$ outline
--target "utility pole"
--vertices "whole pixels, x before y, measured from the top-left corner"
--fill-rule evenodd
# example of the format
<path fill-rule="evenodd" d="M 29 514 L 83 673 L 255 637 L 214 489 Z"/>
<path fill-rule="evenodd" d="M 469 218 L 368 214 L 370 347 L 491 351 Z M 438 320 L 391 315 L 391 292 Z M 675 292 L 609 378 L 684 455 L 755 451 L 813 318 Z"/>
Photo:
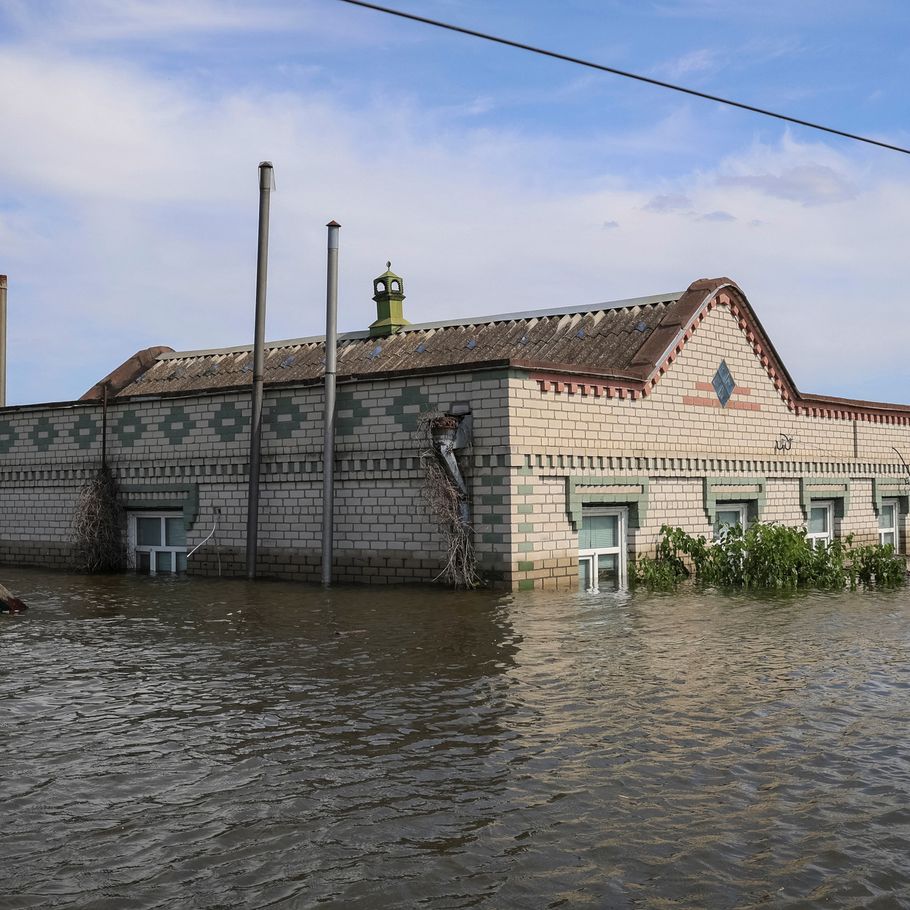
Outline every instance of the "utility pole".
<path fill-rule="evenodd" d="M 0 407 L 6 407 L 7 361 L 7 275 L 0 275 Z"/>
<path fill-rule="evenodd" d="M 332 581 L 333 554 L 334 471 L 336 383 L 337 325 L 338 258 L 340 225 L 334 220 L 328 223 L 327 256 L 327 274 L 325 356 L 324 436 L 323 467 L 322 552 L 322 565 L 321 580 L 323 585 L 330 586 Z"/>
<path fill-rule="evenodd" d="M 253 355 L 253 381 L 251 410 L 246 552 L 247 579 L 256 579 L 258 532 L 259 487 L 264 371 L 264 357 L 270 193 L 275 188 L 272 162 L 264 161 L 259 164 L 259 214 L 254 344 Z"/>

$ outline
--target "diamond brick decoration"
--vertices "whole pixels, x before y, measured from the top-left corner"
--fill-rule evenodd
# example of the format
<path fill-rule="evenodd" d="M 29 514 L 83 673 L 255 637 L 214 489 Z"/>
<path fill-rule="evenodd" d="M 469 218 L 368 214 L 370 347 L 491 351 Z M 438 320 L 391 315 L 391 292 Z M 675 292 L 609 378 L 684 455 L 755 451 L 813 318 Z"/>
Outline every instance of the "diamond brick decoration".
<path fill-rule="evenodd" d="M 712 380 L 712 384 L 720 402 L 722 407 L 726 407 L 734 389 L 736 384 L 725 361 L 722 360 Z"/>

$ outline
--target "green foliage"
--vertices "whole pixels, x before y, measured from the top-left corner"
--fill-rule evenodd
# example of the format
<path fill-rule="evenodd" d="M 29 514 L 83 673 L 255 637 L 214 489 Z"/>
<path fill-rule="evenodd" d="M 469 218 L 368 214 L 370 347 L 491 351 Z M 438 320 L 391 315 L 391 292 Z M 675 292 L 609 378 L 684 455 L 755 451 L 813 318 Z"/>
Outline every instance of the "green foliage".
<path fill-rule="evenodd" d="M 633 583 L 655 590 L 672 590 L 681 581 L 692 576 L 700 583 L 731 588 L 790 590 L 800 588 L 838 589 L 862 585 L 882 588 L 898 586 L 906 582 L 906 568 L 903 558 L 895 554 L 893 547 L 877 545 L 852 547 L 852 536 L 824 545 L 813 545 L 804 529 L 757 521 L 744 530 L 740 525 L 725 529 L 719 540 L 709 541 L 703 536 L 693 536 L 678 528 L 663 526 L 654 558 L 642 557 L 635 562 L 630 573 Z"/>

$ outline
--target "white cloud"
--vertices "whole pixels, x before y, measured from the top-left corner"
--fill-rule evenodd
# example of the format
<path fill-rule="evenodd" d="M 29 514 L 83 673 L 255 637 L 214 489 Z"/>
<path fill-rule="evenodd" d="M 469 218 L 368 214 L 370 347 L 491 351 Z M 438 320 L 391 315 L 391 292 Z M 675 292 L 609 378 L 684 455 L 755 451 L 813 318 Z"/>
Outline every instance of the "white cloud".
<path fill-rule="evenodd" d="M 225 92 L 203 103 L 191 86 L 155 78 L 135 67 L 24 50 L 0 52 L 0 82 L 18 89 L 0 95 L 0 120 L 10 126 L 0 149 L 0 197 L 16 204 L 0 204 L 0 271 L 10 274 L 11 401 L 74 398 L 140 347 L 163 343 L 185 349 L 243 342 L 252 336 L 258 160 L 275 160 L 278 186 L 273 207 L 268 328 L 272 339 L 320 332 L 324 294 L 325 221 L 341 221 L 341 324 L 344 329 L 364 328 L 374 318 L 370 281 L 389 257 L 407 282 L 406 314 L 415 321 L 614 299 L 683 288 L 695 278 L 725 274 L 739 281 L 798 381 L 809 391 L 850 394 L 852 383 L 878 376 L 880 398 L 893 398 L 891 368 L 910 344 L 910 324 L 896 289 L 910 285 L 903 244 L 910 227 L 910 181 L 877 172 L 824 146 L 785 141 L 730 155 L 715 166 L 664 183 L 613 171 L 603 156 L 596 183 L 579 181 L 572 192 L 540 177 L 548 161 L 557 166 L 570 145 L 557 138 L 451 126 L 443 114 L 370 98 L 356 109 L 344 108 L 326 93 Z M 803 204 L 829 184 L 806 178 L 811 168 L 835 186 L 849 186 L 833 206 Z M 616 148 L 633 141 L 617 134 Z M 749 180 L 766 175 L 779 183 Z M 666 128 L 685 132 L 677 120 Z"/>
<path fill-rule="evenodd" d="M 643 206 L 644 210 L 660 214 L 683 211 L 688 210 L 692 208 L 692 201 L 687 195 L 680 193 L 670 193 L 666 194 L 660 194 L 653 197 Z"/>
<path fill-rule="evenodd" d="M 857 188 L 848 176 L 824 165 L 799 165 L 786 168 L 777 173 L 766 173 L 737 176 L 722 176 L 717 179 L 720 186 L 745 187 L 768 195 L 809 206 L 841 202 L 856 198 Z"/>
<path fill-rule="evenodd" d="M 18 0 L 2 0 L 0 7 L 22 32 L 36 37 L 49 22 L 53 22 L 53 32 L 45 37 L 56 42 L 144 39 L 190 33 L 242 32 L 246 33 L 302 27 L 306 21 L 306 12 L 312 5 L 307 3 L 269 5 L 244 3 L 233 0 L 56 0 L 40 4 Z"/>
<path fill-rule="evenodd" d="M 725 60 L 717 49 L 710 48 L 701 48 L 684 54 L 659 66 L 656 71 L 671 79 L 678 79 L 695 76 L 708 72 L 715 72 L 725 65 Z"/>

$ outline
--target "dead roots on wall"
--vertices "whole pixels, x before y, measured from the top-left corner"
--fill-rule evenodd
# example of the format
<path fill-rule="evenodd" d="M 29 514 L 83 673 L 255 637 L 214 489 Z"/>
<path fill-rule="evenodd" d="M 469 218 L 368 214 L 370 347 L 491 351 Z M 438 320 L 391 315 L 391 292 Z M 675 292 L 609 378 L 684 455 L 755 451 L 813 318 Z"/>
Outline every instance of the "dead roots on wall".
<path fill-rule="evenodd" d="M 81 488 L 73 520 L 73 531 L 78 569 L 92 573 L 118 571 L 125 567 L 125 550 L 123 538 L 124 514 L 118 496 L 116 481 L 110 468 L 104 465 Z"/>
<path fill-rule="evenodd" d="M 472 526 L 466 518 L 467 506 L 465 497 L 449 476 L 442 463 L 438 447 L 433 438 L 433 429 L 442 426 L 457 426 L 457 419 L 437 413 L 429 413 L 420 416 L 418 427 L 420 446 L 420 457 L 424 480 L 422 494 L 428 509 L 440 528 L 445 542 L 446 563 L 436 579 L 442 579 L 457 588 L 470 589 L 480 586 L 483 580 L 477 571 Z"/>

